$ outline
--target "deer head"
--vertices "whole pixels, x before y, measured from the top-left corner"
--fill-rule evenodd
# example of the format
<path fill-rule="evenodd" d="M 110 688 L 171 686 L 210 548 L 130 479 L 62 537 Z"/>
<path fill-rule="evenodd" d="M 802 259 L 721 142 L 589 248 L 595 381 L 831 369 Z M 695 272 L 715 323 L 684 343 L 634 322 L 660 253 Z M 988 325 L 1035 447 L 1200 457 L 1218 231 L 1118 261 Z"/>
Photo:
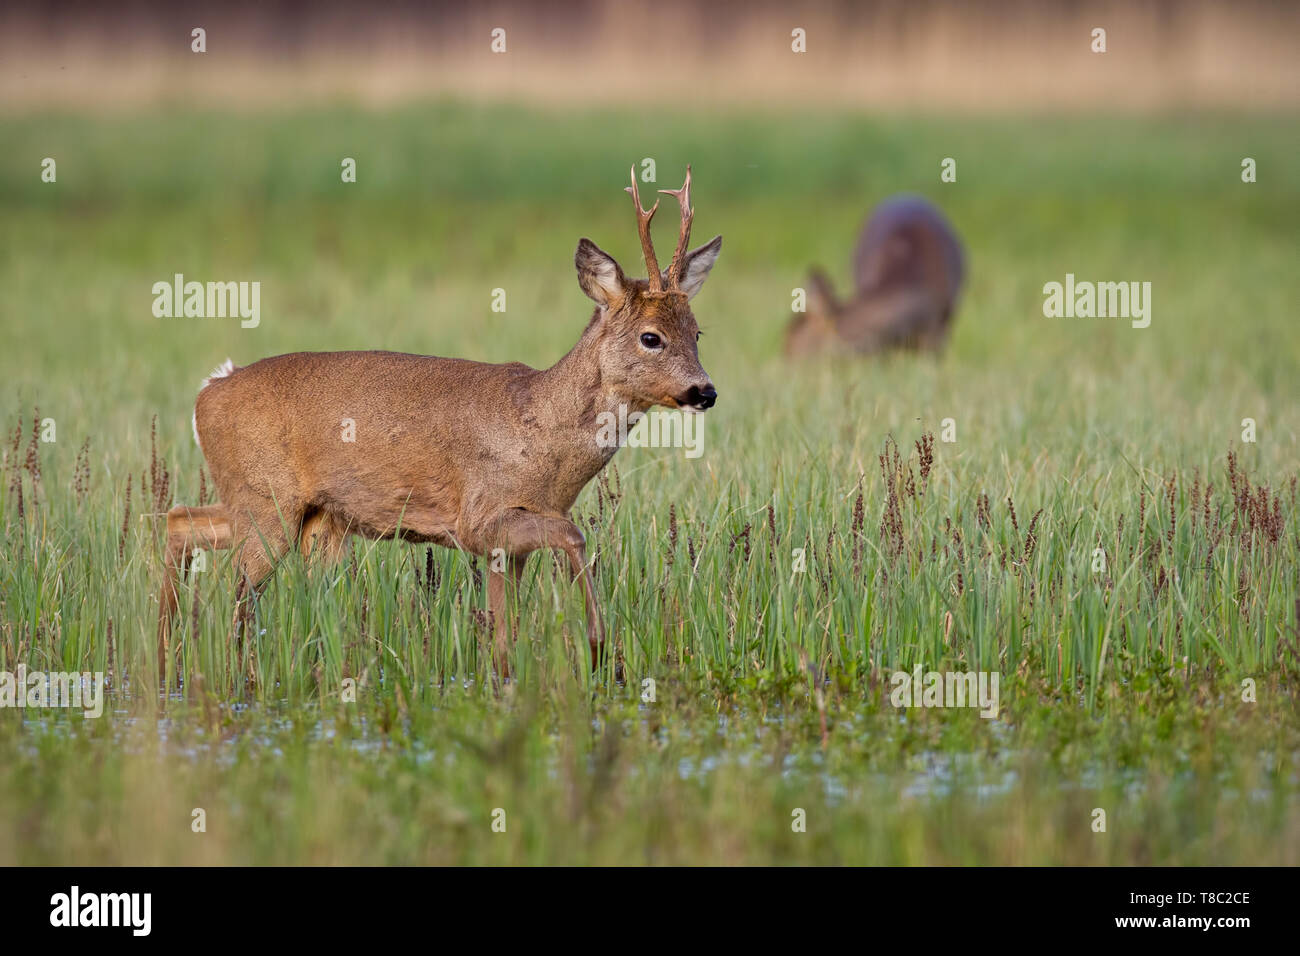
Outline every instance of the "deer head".
<path fill-rule="evenodd" d="M 806 312 L 795 315 L 787 327 L 785 347 L 786 354 L 791 356 L 812 354 L 831 346 L 837 339 L 837 324 L 844 306 L 836 297 L 828 279 L 820 269 L 813 269 L 809 274 L 806 291 Z"/>
<path fill-rule="evenodd" d="M 678 199 L 681 215 L 679 239 L 667 271 L 660 271 L 651 238 L 650 223 L 659 204 L 658 199 L 648 211 L 641 207 L 634 166 L 628 191 L 633 201 L 648 278 L 629 278 L 614 258 L 586 238 L 581 239 L 574 256 L 580 288 L 598 305 L 587 331 L 596 333 L 595 349 L 602 380 L 635 407 L 647 408 L 655 404 L 699 413 L 713 406 L 718 394 L 698 358 L 697 343 L 700 332 L 689 302 L 701 288 L 720 252 L 721 236 L 687 253 L 694 209 L 690 205 L 691 172 L 688 165 L 684 185 L 678 190 L 659 190 Z"/>
<path fill-rule="evenodd" d="M 824 273 L 814 269 L 807 280 L 805 313 L 795 316 L 786 330 L 786 355 L 804 355 L 830 348 L 865 354 L 897 349 L 940 350 L 945 341 L 964 274 L 964 254 L 954 230 L 936 206 L 921 197 L 903 195 L 886 200 L 877 207 L 862 230 L 854 255 L 854 288 L 845 299 L 837 299 Z"/>

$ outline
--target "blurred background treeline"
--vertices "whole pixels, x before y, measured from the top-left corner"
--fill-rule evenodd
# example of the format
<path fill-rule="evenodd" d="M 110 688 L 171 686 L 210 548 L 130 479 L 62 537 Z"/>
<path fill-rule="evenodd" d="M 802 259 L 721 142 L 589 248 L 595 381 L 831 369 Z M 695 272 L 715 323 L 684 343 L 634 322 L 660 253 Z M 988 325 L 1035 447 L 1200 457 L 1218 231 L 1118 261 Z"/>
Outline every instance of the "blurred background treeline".
<path fill-rule="evenodd" d="M 0 102 L 7 111 L 56 106 L 107 108 L 173 101 L 250 105 L 340 100 L 378 106 L 434 94 L 572 104 L 618 103 L 651 119 L 681 108 L 748 103 L 912 109 L 1003 111 L 1047 108 L 1139 110 L 1202 107 L 1254 110 L 1293 106 L 1300 95 L 1300 72 L 1293 46 L 1300 29 L 1300 5 L 1282 0 L 1121 2 L 1079 3 L 1066 0 L 885 0 L 879 3 L 718 0 L 705 4 L 678 0 L 606 0 L 359 4 L 341 2 L 173 3 L 20 2 L 0 10 Z M 205 29 L 207 52 L 199 61 L 191 51 L 191 30 Z M 1092 53 L 1095 28 L 1106 30 L 1106 54 Z M 505 30 L 505 54 L 492 52 L 492 30 Z M 794 30 L 803 29 L 806 54 L 792 54 Z"/>

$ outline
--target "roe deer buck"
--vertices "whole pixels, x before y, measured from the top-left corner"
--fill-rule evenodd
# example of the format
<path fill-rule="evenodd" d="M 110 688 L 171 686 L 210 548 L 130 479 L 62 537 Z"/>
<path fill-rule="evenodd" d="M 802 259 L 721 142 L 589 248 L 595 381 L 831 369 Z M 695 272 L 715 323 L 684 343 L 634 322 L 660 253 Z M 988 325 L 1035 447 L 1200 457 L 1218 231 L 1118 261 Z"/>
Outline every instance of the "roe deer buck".
<path fill-rule="evenodd" d="M 629 278 L 615 260 L 585 237 L 579 241 L 574 259 L 580 287 L 597 305 L 577 344 L 550 369 L 377 351 L 286 354 L 237 368 L 228 361 L 203 383 L 194 406 L 194 431 L 219 493 L 220 505 L 172 508 L 167 515 L 168 542 L 158 624 L 160 668 L 167 660 L 178 585 L 195 547 L 237 548 L 240 573 L 233 630 L 242 637 L 251 600 L 278 560 L 292 547 L 337 558 L 349 536 L 429 542 L 487 557 L 500 547 L 506 557 L 504 571 L 491 561 L 487 594 L 497 671 L 508 675 L 505 575 L 517 585 L 528 554 L 546 547 L 563 551 L 584 593 L 592 667 L 598 665 L 605 635 L 582 534 L 568 514 L 578 494 L 618 450 L 598 443 L 598 416 L 625 406 L 629 415 L 660 405 L 701 413 L 715 404 L 717 392 L 697 357 L 698 326 L 688 302 L 700 289 L 720 253 L 721 235 L 688 252 L 692 219 L 690 166 L 681 190 L 659 190 L 678 199 L 681 217 L 678 244 L 667 271 L 659 271 L 649 226 L 659 204 L 642 209 L 634 168 L 630 187 L 648 279 Z M 355 422 L 354 442 L 340 441 L 345 419 Z"/>
<path fill-rule="evenodd" d="M 808 278 L 807 312 L 794 318 L 787 329 L 785 354 L 800 355 L 836 347 L 868 354 L 894 348 L 940 349 L 945 340 L 963 280 L 964 260 L 961 245 L 945 216 L 932 204 L 919 196 L 896 196 L 878 205 L 862 232 L 854 256 L 855 295 L 848 301 L 838 302 L 824 273 L 814 269 Z"/>

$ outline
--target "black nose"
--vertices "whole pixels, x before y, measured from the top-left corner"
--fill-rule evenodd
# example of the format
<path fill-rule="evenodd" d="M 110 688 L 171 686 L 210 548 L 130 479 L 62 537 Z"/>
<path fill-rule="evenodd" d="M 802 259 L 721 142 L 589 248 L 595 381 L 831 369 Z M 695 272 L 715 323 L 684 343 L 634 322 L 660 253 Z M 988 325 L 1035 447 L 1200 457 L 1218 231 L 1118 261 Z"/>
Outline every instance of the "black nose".
<path fill-rule="evenodd" d="M 717 398 L 717 392 L 710 383 L 703 388 L 693 385 L 683 400 L 682 404 L 693 406 L 702 410 L 713 407 Z"/>

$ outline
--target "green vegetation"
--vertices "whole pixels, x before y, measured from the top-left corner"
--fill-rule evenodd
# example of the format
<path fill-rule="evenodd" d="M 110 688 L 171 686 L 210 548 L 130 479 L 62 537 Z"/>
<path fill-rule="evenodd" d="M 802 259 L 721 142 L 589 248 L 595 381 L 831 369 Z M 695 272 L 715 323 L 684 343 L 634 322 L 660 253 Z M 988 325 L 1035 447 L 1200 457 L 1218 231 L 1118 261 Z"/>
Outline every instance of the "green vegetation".
<path fill-rule="evenodd" d="M 655 117 L 444 105 L 393 112 L 0 119 L 0 284 L 3 477 L 0 487 L 0 670 L 105 671 L 112 685 L 105 717 L 0 709 L 0 863 L 716 863 L 1300 863 L 1299 534 L 1294 225 L 1300 212 L 1291 117 L 880 119 L 844 114 Z M 582 598 L 549 555 L 529 559 L 513 688 L 492 689 L 475 562 L 450 551 L 358 542 L 350 562 L 324 573 L 287 559 L 258 605 L 257 633 L 241 651 L 229 642 L 234 574 L 221 554 L 182 596 L 182 653 L 166 687 L 158 684 L 154 628 L 163 509 L 200 500 L 203 484 L 189 419 L 197 383 L 214 365 L 302 349 L 377 348 L 549 365 L 575 341 L 590 312 L 571 267 L 577 237 L 587 234 L 634 272 L 640 263 L 625 169 L 647 155 L 670 186 L 694 164 L 697 243 L 722 232 L 724 253 L 695 306 L 720 404 L 704 418 L 704 455 L 631 447 L 578 499 L 608 623 L 626 662 L 627 685 L 585 672 Z M 972 276 L 945 356 L 783 363 L 778 352 L 794 289 L 815 262 L 845 286 L 855 232 L 874 201 L 910 189 L 939 200 L 967 243 Z M 261 326 L 244 331 L 236 319 L 154 318 L 151 286 L 180 272 L 190 279 L 261 281 Z M 1042 285 L 1065 277 L 1152 282 L 1153 321 L 1044 318 Z M 914 669 L 1000 672 L 1000 714 L 890 706 L 890 674 Z M 33 441 L 34 411 L 56 422 L 57 442 Z M 958 159 L 958 183 L 938 183 L 942 157 Z M 1241 157 L 1258 160 L 1259 183 L 1240 182 Z M 358 183 L 338 181 L 343 156 L 357 158 Z M 39 181 L 42 157 L 57 158 L 57 184 Z M 190 832 L 194 807 L 207 810 L 207 833 Z M 791 832 L 793 809 L 807 811 L 807 833 Z M 490 311 L 495 288 L 507 290 L 507 312 Z M 1255 420 L 1258 442 L 1242 442 L 1242 419 Z M 360 682 L 355 704 L 342 700 L 345 678 Z M 1107 810 L 1107 833 L 1091 830 L 1096 807 Z M 491 831 L 493 809 L 506 810 L 506 833 Z M 957 441 L 936 441 L 951 418 Z"/>

